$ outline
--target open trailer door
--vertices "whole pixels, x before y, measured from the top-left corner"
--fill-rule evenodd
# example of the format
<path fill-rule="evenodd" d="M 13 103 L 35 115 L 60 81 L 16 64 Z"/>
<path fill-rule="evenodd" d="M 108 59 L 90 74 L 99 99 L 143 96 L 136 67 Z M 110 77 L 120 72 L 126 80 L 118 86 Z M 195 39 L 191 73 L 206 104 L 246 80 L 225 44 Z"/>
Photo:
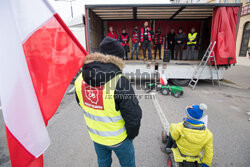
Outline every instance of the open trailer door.
<path fill-rule="evenodd" d="M 235 64 L 236 62 L 236 44 L 237 26 L 237 22 L 239 11 L 239 7 L 219 7 L 215 8 L 213 13 L 212 30 L 211 41 L 216 41 L 216 45 L 214 49 L 216 60 L 217 65 L 226 65 Z"/>

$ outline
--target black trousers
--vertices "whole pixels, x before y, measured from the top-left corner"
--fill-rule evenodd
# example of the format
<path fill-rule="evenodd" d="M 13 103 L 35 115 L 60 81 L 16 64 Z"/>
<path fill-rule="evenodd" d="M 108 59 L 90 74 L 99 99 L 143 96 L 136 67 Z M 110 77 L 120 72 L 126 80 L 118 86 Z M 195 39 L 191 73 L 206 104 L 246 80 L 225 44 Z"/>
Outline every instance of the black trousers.
<path fill-rule="evenodd" d="M 176 46 L 176 57 L 174 58 L 178 59 L 179 57 L 179 60 L 182 60 L 183 51 L 184 45 L 183 44 L 179 44 L 177 45 Z"/>
<path fill-rule="evenodd" d="M 125 45 L 124 47 L 123 45 L 125 52 L 125 54 L 123 59 L 126 60 L 128 60 L 128 52 L 130 51 L 129 46 Z"/>
<path fill-rule="evenodd" d="M 169 135 L 166 146 L 166 148 L 173 148 L 171 147 L 176 148 L 177 147 L 176 142 L 171 136 L 170 132 Z"/>
<path fill-rule="evenodd" d="M 151 44 L 151 42 L 149 41 L 144 41 L 142 44 L 143 52 L 144 60 L 146 57 L 146 51 L 148 48 L 148 59 L 150 59 L 151 61 L 152 57 Z"/>
<path fill-rule="evenodd" d="M 174 60 L 175 59 L 174 52 L 175 49 L 175 45 L 170 45 L 169 43 L 169 49 L 171 52 L 171 59 Z"/>
<path fill-rule="evenodd" d="M 125 57 L 122 59 L 127 60 L 128 60 L 128 53 L 129 52 L 125 51 Z"/>
<path fill-rule="evenodd" d="M 156 59 L 157 54 L 157 50 L 159 50 L 159 59 L 161 59 L 161 44 L 156 44 L 154 50 L 155 48 L 155 54 L 154 58 Z"/>

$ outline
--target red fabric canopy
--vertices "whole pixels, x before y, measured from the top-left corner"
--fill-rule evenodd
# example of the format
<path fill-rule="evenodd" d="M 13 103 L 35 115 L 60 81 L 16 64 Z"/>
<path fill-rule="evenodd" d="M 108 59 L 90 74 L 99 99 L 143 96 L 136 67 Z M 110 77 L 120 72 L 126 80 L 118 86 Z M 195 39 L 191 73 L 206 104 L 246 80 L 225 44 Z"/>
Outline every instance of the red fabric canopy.
<path fill-rule="evenodd" d="M 216 60 L 217 65 L 235 64 L 236 62 L 236 33 L 237 18 L 239 7 L 220 7 L 214 9 L 213 17 L 211 41 L 215 41 L 217 42 L 214 49 Z M 228 58 L 232 57 L 230 58 L 232 58 L 228 63 Z"/>

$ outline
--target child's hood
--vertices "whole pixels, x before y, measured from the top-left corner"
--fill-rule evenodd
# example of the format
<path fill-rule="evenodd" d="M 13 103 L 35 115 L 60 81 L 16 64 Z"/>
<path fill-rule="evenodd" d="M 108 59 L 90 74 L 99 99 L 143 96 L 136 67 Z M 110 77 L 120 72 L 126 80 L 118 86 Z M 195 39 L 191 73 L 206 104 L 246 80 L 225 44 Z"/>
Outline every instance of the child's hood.
<path fill-rule="evenodd" d="M 188 140 L 188 142 L 196 144 L 203 144 L 207 141 L 208 135 L 208 130 L 205 128 L 201 128 L 202 130 L 187 128 L 184 127 L 183 130 L 183 137 L 187 139 L 185 140 Z M 201 126 L 194 126 L 197 127 L 204 127 L 204 125 L 199 125 Z"/>

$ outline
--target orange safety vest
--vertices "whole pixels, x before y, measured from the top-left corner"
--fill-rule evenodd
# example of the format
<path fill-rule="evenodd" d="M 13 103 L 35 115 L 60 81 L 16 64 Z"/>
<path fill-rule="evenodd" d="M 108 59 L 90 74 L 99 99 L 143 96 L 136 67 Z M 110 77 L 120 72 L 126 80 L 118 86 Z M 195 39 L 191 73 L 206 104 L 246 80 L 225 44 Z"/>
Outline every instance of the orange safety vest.
<path fill-rule="evenodd" d="M 163 37 L 161 33 L 160 36 L 159 43 L 158 42 L 158 34 L 156 34 L 154 39 L 154 43 L 157 44 L 161 44 L 163 43 Z"/>
<path fill-rule="evenodd" d="M 129 46 L 128 39 L 128 34 L 125 36 L 124 37 L 121 33 L 121 37 L 122 41 L 126 42 L 128 43 L 122 43 L 121 41 L 121 45 L 123 46 L 127 45 L 125 46 Z"/>
<path fill-rule="evenodd" d="M 139 41 L 143 42 L 144 40 L 144 28 L 141 28 L 141 35 L 140 39 L 142 39 Z M 148 41 L 151 41 L 151 34 L 152 33 L 148 32 Z M 149 29 L 150 30 L 151 30 L 150 26 Z"/>

